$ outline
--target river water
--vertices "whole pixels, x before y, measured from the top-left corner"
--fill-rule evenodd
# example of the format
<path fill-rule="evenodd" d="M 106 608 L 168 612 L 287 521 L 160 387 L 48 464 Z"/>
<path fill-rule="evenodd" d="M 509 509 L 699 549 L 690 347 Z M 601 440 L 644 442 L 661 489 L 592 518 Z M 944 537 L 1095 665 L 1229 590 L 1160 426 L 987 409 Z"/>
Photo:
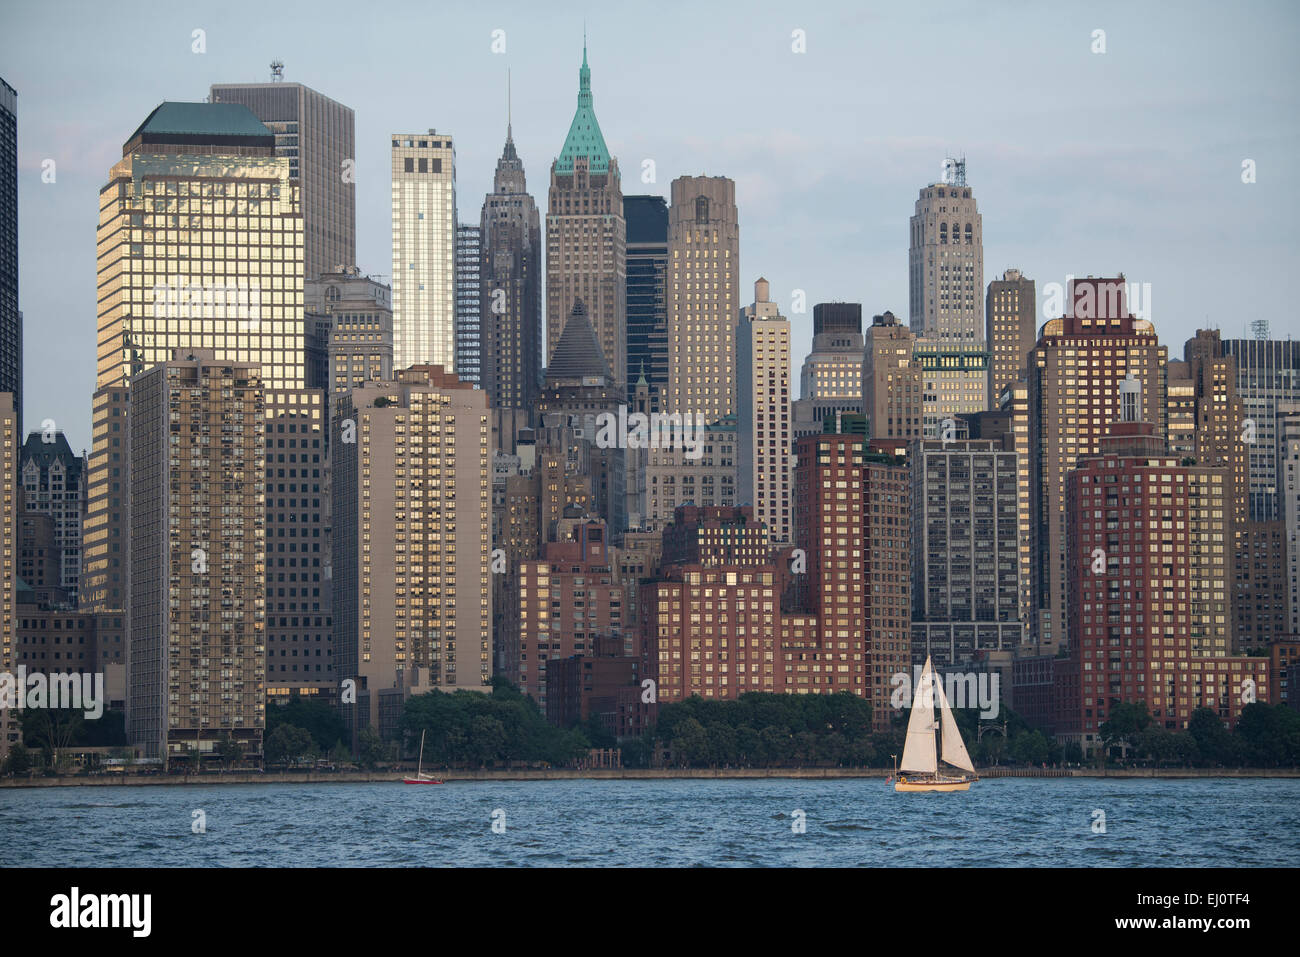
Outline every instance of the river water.
<path fill-rule="evenodd" d="M 277 867 L 314 866 L 955 866 L 1249 867 L 1256 865 L 1300 866 L 1300 779 L 1132 779 L 999 778 L 980 781 L 964 794 L 898 794 L 881 779 L 603 780 L 452 782 L 438 787 L 388 783 L 0 789 L 0 866 Z"/>

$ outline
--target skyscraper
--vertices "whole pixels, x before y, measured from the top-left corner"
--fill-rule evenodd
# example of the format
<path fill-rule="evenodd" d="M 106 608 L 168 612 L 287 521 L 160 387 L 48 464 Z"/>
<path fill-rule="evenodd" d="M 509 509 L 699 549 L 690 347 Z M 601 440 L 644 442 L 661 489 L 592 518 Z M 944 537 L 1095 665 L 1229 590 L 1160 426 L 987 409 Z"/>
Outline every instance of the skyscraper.
<path fill-rule="evenodd" d="M 922 399 L 922 414 L 927 436 L 941 437 L 954 427 L 957 417 L 987 410 L 988 354 L 983 341 L 970 341 L 947 337 L 919 337 L 914 341 L 913 357 L 921 372 L 923 386 Z"/>
<path fill-rule="evenodd" d="M 910 224 L 910 295 L 909 326 L 918 337 L 984 341 L 983 303 L 980 294 L 983 290 L 982 219 L 966 179 L 965 159 L 948 161 L 945 167 L 945 181 L 931 184 L 921 189 Z"/>
<path fill-rule="evenodd" d="M 838 412 L 863 413 L 863 364 L 865 342 L 863 337 L 861 304 L 856 303 L 835 302 L 814 304 L 812 349 L 803 362 L 800 378 L 800 398 L 793 403 L 793 438 L 822 431 L 825 418 Z"/>
<path fill-rule="evenodd" d="M 330 397 L 319 389 L 291 391 L 269 391 L 265 393 L 266 495 L 266 679 L 268 704 L 285 704 L 291 695 L 304 695 L 333 704 L 339 698 L 332 636 L 330 491 L 325 406 Z"/>
<path fill-rule="evenodd" d="M 276 155 L 274 136 L 244 105 L 164 102 L 130 136 L 100 193 L 98 274 L 99 292 L 97 390 L 94 396 L 87 515 L 83 536 L 82 607 L 99 610 L 124 609 L 124 513 L 129 484 L 126 472 L 126 414 L 132 377 L 170 358 L 176 350 L 210 349 L 219 361 L 256 363 L 267 388 L 296 389 L 305 386 L 303 314 L 303 226 L 298 186 L 291 182 L 289 158 Z"/>
<path fill-rule="evenodd" d="M 266 634 L 266 461 L 263 387 L 257 364 L 217 357 L 212 349 L 178 350 L 175 358 L 137 375 L 131 384 L 129 444 L 131 489 L 128 513 L 129 571 L 129 737 L 147 758 L 177 759 L 190 749 L 211 756 L 220 735 L 228 735 L 250 755 L 260 755 L 265 718 Z"/>
<path fill-rule="evenodd" d="M 17 92 L 0 78 L 0 391 L 13 394 L 18 427 L 22 426 L 22 360 L 23 356 L 22 319 L 19 309 L 18 288 L 17 129 Z"/>
<path fill-rule="evenodd" d="M 21 435 L 12 395 L 0 392 L 0 671 L 14 675 L 18 664 L 19 644 L 17 606 L 17 589 L 18 577 L 17 558 L 20 542 L 21 505 L 18 494 L 20 446 Z M 0 760 L 7 756 L 10 748 L 23 740 L 18 708 L 0 708 Z"/>
<path fill-rule="evenodd" d="M 1028 357 L 1036 342 L 1036 297 L 1034 281 L 1023 276 L 1018 269 L 1007 269 L 1001 278 L 989 282 L 985 303 L 986 339 L 989 355 L 987 383 L 987 409 L 996 409 L 1003 388 L 1026 375 Z"/>
<path fill-rule="evenodd" d="M 673 181 L 669 218 L 667 302 L 668 386 L 665 407 L 669 413 L 702 414 L 710 424 L 736 412 L 736 330 L 739 302 L 739 231 L 734 182 L 726 177 L 682 176 Z"/>
<path fill-rule="evenodd" d="M 1250 590 L 1244 587 L 1242 564 L 1249 552 L 1245 541 L 1249 531 L 1247 446 L 1243 439 L 1243 409 L 1236 387 L 1235 361 L 1222 353 L 1218 330 L 1198 330 L 1197 335 L 1185 344 L 1184 361 L 1170 360 L 1166 368 L 1167 437 L 1169 454 L 1193 459 L 1198 466 L 1226 468 L 1230 477 L 1225 533 L 1231 545 L 1229 567 L 1235 586 L 1229 597 L 1234 607 L 1234 648 L 1239 647 L 1235 612 L 1239 604 L 1255 602 Z"/>
<path fill-rule="evenodd" d="M 528 193 L 524 167 L 514 144 L 511 127 L 508 122 L 506 142 L 496 167 L 492 193 L 485 197 L 480 218 L 481 263 L 480 270 L 479 313 L 481 317 L 480 365 L 482 389 L 488 393 L 491 409 L 533 409 L 542 384 L 542 252 L 539 213 L 532 196 Z"/>
<path fill-rule="evenodd" d="M 455 151 L 451 135 L 431 129 L 425 134 L 392 134 L 391 141 L 394 351 L 396 369 L 432 363 L 454 372 L 456 353 L 456 210 Z"/>
<path fill-rule="evenodd" d="M 1300 401 L 1279 404 L 1279 471 L 1278 480 L 1286 565 L 1285 576 L 1288 627 L 1292 635 L 1300 635 Z"/>
<path fill-rule="evenodd" d="M 594 112 L 589 69 L 584 42 L 577 108 L 560 154 L 552 164 L 546 221 L 546 292 L 547 362 L 555 351 L 576 300 L 582 299 L 615 383 L 624 390 L 628 379 L 626 356 L 626 232 L 618 163 L 609 153 Z"/>
<path fill-rule="evenodd" d="M 1272 521 L 1280 517 L 1278 498 L 1278 403 L 1300 401 L 1300 340 L 1228 339 L 1221 343 L 1223 354 L 1236 359 L 1237 391 L 1243 403 L 1245 441 L 1248 446 L 1250 519 L 1257 522 Z"/>
<path fill-rule="evenodd" d="M 365 381 L 393 379 L 393 336 L 391 287 L 363 274 L 356 266 L 349 266 L 340 271 L 327 273 L 305 283 L 305 307 L 308 314 L 326 317 L 328 321 L 327 360 L 329 368 L 327 379 L 329 393 L 345 392 Z"/>
<path fill-rule="evenodd" d="M 898 440 L 909 443 L 923 435 L 922 369 L 913 356 L 915 338 L 907 327 L 900 324 L 890 311 L 874 317 L 866 335 L 862 376 L 864 409 L 872 438 Z"/>
<path fill-rule="evenodd" d="M 576 655 L 588 656 L 624 652 L 624 588 L 611 574 L 615 553 L 609 545 L 604 524 L 595 520 L 576 523 L 573 540 L 545 543 L 540 559 L 523 561 L 518 573 L 521 591 L 514 601 L 520 606 L 519 629 L 503 639 L 510 645 L 505 656 L 508 677 L 545 710 L 547 705 L 547 664 Z"/>
<path fill-rule="evenodd" d="M 164 102 L 151 113 L 127 141 L 100 194 L 98 389 L 129 385 L 132 375 L 171 358 L 175 349 L 214 348 L 217 358 L 259 364 L 267 388 L 303 388 L 303 224 L 298 186 L 290 181 L 288 159 L 276 155 L 272 134 L 244 105 Z M 222 199 L 226 208 L 218 212 L 213 203 Z"/>
<path fill-rule="evenodd" d="M 662 411 L 668 380 L 667 296 L 668 228 L 669 216 L 667 202 L 662 196 L 637 195 L 624 197 L 623 206 L 626 225 L 626 280 L 628 395 L 631 402 L 634 397 L 636 379 L 644 375 L 649 392 L 649 412 Z"/>
<path fill-rule="evenodd" d="M 1066 522 L 1065 478 L 1080 456 L 1095 453 L 1110 424 L 1120 418 L 1120 384 L 1130 375 L 1140 383 L 1139 402 L 1161 436 L 1166 432 L 1166 405 L 1164 395 L 1167 349 L 1159 344 L 1152 323 L 1129 314 L 1125 300 L 1125 283 L 1122 275 L 1117 279 L 1074 279 L 1068 296 L 1073 308 L 1067 316 L 1047 321 L 1029 361 L 1029 385 L 1031 480 L 1034 516 L 1033 569 L 1037 617 L 1035 634 L 1040 653 L 1050 656 L 1069 642 L 1065 616 L 1067 571 Z"/>
<path fill-rule="evenodd" d="M 863 487 L 865 446 L 864 436 L 826 431 L 799 439 L 796 445 L 795 497 L 795 542 L 805 557 L 807 571 L 800 611 L 809 613 L 808 627 L 800 628 L 799 615 L 792 615 L 789 625 L 782 621 L 782 651 L 785 690 L 802 693 L 847 691 L 870 698 L 871 646 L 873 634 L 867 622 L 871 576 L 865 572 L 865 537 L 870 507 Z M 902 627 L 901 641 L 906 647 L 908 629 Z"/>
<path fill-rule="evenodd" d="M 482 331 L 480 272 L 481 264 L 480 225 L 458 224 L 456 232 L 456 367 L 460 380 L 479 387 L 481 381 L 481 337 Z"/>
<path fill-rule="evenodd" d="M 245 84 L 214 84 L 210 89 L 212 103 L 241 104 L 248 107 L 275 135 L 275 153 L 289 160 L 291 182 L 299 187 L 303 221 L 304 275 L 308 280 L 356 261 L 355 134 L 353 110 L 300 83 L 275 82 Z"/>
<path fill-rule="evenodd" d="M 1058 735 L 1090 751 L 1101 742 L 1100 727 L 1121 703 L 1145 702 L 1154 726 L 1183 731 L 1194 709 L 1209 706 L 1231 726 L 1246 700 L 1244 680 L 1252 679 L 1263 700 L 1267 693 L 1267 660 L 1230 657 L 1226 499 L 1233 480 L 1229 469 L 1185 464 L 1169 453 L 1153 423 L 1143 420 L 1140 402 L 1125 405 L 1120 418 L 1098 442 L 1096 452 L 1082 455 L 1067 477 L 1069 657 L 1056 660 Z M 1142 385 L 1131 379 L 1120 388 L 1140 397 Z"/>
<path fill-rule="evenodd" d="M 1016 453 L 1017 467 L 1017 504 L 1016 513 L 1018 517 L 1020 610 L 1018 616 L 1022 623 L 1021 640 L 1023 645 L 1031 640 L 1033 624 L 1036 619 L 1033 582 L 1033 530 L 1034 512 L 1031 506 L 1031 468 L 1034 460 L 1029 451 L 1029 414 L 1027 381 L 1021 380 L 1003 387 L 996 409 L 965 416 L 970 440 L 991 439 L 1001 451 Z"/>
<path fill-rule="evenodd" d="M 909 456 L 911 472 L 912 626 L 913 662 L 920 663 L 932 655 L 936 668 L 959 665 L 994 652 L 1005 652 L 1007 661 L 1022 642 L 1020 587 L 1019 469 L 1017 453 L 996 439 L 914 442 Z"/>
<path fill-rule="evenodd" d="M 627 450 L 619 443 L 604 444 L 597 441 L 600 432 L 599 417 L 618 408 L 623 398 L 623 388 L 613 380 L 596 332 L 586 312 L 584 302 L 580 298 L 575 303 L 560 340 L 551 356 L 537 404 L 537 411 L 543 424 L 572 424 L 581 431 L 575 441 L 582 462 L 581 471 L 591 479 L 592 510 L 605 520 L 610 539 L 617 544 L 627 526 L 626 473 Z"/>
<path fill-rule="evenodd" d="M 46 433 L 33 432 L 23 446 L 20 469 L 25 511 L 49 515 L 52 519 L 56 543 L 60 552 L 59 586 L 68 592 L 69 600 L 74 607 L 77 603 L 81 568 L 81 544 L 87 504 L 87 459 L 74 454 L 62 432 Z"/>
<path fill-rule="evenodd" d="M 336 399 L 331 421 L 333 553 L 332 595 L 337 677 L 356 680 L 356 707 L 343 709 L 354 733 L 369 725 L 387 739 L 397 734 L 402 706 L 408 695 L 433 690 L 485 690 L 490 681 L 492 656 L 490 558 L 490 435 L 486 395 L 436 367 L 421 366 L 397 372 L 397 381 L 367 382 Z"/>
<path fill-rule="evenodd" d="M 791 542 L 792 458 L 790 383 L 790 324 L 770 299 L 770 284 L 763 277 L 755 282 L 755 303 L 743 309 L 737 332 L 739 457 L 739 495 L 742 503 L 752 503 L 755 517 L 767 526 L 770 540 L 778 546 Z"/>
<path fill-rule="evenodd" d="M 910 511 L 912 507 L 909 470 L 892 455 L 876 451 L 871 444 L 864 451 L 862 472 L 863 520 L 862 563 L 865 633 L 869 638 L 869 654 L 866 678 L 866 695 L 872 703 L 873 728 L 881 732 L 891 727 L 893 676 L 907 669 L 910 651 Z M 842 641 L 846 635 L 837 631 L 837 640 Z"/>

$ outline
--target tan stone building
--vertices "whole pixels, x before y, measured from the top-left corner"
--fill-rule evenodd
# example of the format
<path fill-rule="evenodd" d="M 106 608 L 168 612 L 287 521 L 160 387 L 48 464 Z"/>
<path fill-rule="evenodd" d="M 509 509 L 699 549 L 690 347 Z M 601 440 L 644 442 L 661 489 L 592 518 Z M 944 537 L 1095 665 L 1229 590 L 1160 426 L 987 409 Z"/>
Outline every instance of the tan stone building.
<path fill-rule="evenodd" d="M 987 383 L 987 409 L 996 409 L 1004 387 L 1020 380 L 1026 373 L 1028 358 L 1036 343 L 1037 331 L 1036 293 L 1034 281 L 1023 276 L 1019 269 L 1007 269 L 1000 279 L 995 279 L 988 284 L 985 306 L 986 339 L 989 356 Z"/>
<path fill-rule="evenodd" d="M 945 170 L 945 182 L 932 183 L 921 189 L 910 222 L 909 284 L 910 290 L 909 325 L 918 337 L 980 341 L 984 336 L 983 300 L 980 295 L 983 290 L 982 219 L 965 176 L 965 164 L 963 160 L 949 160 Z"/>
<path fill-rule="evenodd" d="M 356 711 L 343 710 L 355 729 L 369 725 L 386 738 L 395 735 L 405 698 L 430 690 L 484 690 L 490 684 L 492 656 L 490 554 L 490 437 L 486 395 L 434 365 L 401 371 L 396 381 L 367 383 L 336 399 L 331 424 L 333 511 L 333 616 L 339 678 L 356 680 Z"/>
<path fill-rule="evenodd" d="M 455 372 L 456 342 L 456 306 L 455 283 L 456 236 L 455 151 L 451 135 L 430 129 L 424 134 L 391 134 L 392 288 L 394 367 L 402 370 L 418 364 L 433 364 Z"/>
<path fill-rule="evenodd" d="M 669 413 L 703 414 L 708 424 L 735 413 L 737 317 L 740 309 L 739 276 L 739 231 L 734 182 L 726 177 L 683 176 L 673 180 L 669 218 L 667 301 L 668 379 L 665 407 Z"/>
<path fill-rule="evenodd" d="M 593 109 L 585 44 L 577 108 L 561 153 L 552 164 L 546 223 L 546 309 L 548 366 L 576 301 L 583 300 L 615 384 L 624 389 L 627 381 L 626 344 L 626 233 L 618 161 L 610 156 Z"/>
<path fill-rule="evenodd" d="M 769 283 L 761 277 L 755 284 L 755 302 L 743 310 L 737 332 L 738 350 L 739 501 L 752 503 L 756 518 L 767 526 L 773 544 L 789 544 L 792 534 L 792 482 L 793 452 L 791 424 L 790 367 L 790 324 L 770 299 Z M 852 365 L 860 374 L 860 364 Z"/>
<path fill-rule="evenodd" d="M 923 437 L 923 371 L 913 356 L 915 338 L 907 327 L 902 325 L 890 311 L 874 317 L 871 326 L 866 330 L 862 377 L 864 410 L 872 437 L 878 439 L 897 439 L 911 441 Z"/>
<path fill-rule="evenodd" d="M 210 757 L 220 736 L 229 735 L 251 756 L 261 754 L 265 716 L 266 640 L 266 517 L 265 398 L 258 365 L 218 357 L 213 350 L 178 350 L 174 359 L 136 376 L 132 383 L 128 452 L 130 469 L 127 632 L 129 643 L 128 734 L 143 756 L 175 761 L 191 749 Z"/>

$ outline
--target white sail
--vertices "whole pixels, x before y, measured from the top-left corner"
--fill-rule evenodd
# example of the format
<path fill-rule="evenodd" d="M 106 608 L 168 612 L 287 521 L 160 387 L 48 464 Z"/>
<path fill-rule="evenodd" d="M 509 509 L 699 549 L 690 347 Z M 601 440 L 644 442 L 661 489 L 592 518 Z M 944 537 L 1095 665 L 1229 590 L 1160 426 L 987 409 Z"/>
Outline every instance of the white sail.
<path fill-rule="evenodd" d="M 974 772 L 973 764 L 961 736 L 942 686 L 942 681 L 936 681 L 937 693 L 941 709 L 942 758 L 944 762 L 970 772 Z"/>
<path fill-rule="evenodd" d="M 900 770 L 908 772 L 937 772 L 938 766 L 934 733 L 936 728 L 933 711 L 934 698 L 931 686 L 933 677 L 930 660 L 927 658 L 912 705 Z"/>

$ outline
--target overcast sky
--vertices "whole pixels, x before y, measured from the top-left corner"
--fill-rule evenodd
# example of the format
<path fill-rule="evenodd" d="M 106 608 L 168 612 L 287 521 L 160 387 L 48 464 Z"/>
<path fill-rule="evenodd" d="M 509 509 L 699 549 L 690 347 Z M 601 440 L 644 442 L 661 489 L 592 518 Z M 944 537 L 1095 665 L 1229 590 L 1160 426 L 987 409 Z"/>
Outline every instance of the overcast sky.
<path fill-rule="evenodd" d="M 672 2 L 583 4 L 558 2 L 319 3 L 7 3 L 0 32 L 0 75 L 19 93 L 20 308 L 25 312 L 25 425 L 30 431 L 50 417 L 78 449 L 88 447 L 95 362 L 95 234 L 99 192 L 126 138 L 161 100 L 202 100 L 212 83 L 267 81 L 271 59 L 284 60 L 285 74 L 353 108 L 356 112 L 358 265 L 371 274 L 390 274 L 389 133 L 435 127 L 456 139 L 459 214 L 475 223 L 504 140 L 507 67 L 514 73 L 514 134 L 532 192 L 543 209 L 550 170 L 574 112 L 585 17 L 596 115 L 622 171 L 624 193 L 669 193 L 671 179 L 684 173 L 735 178 L 741 230 L 741 304 L 752 301 L 753 280 L 763 274 L 794 325 L 796 368 L 810 345 L 812 303 L 829 300 L 861 301 L 866 317 L 888 309 L 907 317 L 908 220 L 920 188 L 938 179 L 945 154 L 963 153 L 984 225 L 985 283 L 1014 266 L 1043 286 L 1072 274 L 1115 275 L 1151 284 L 1152 320 L 1174 357 L 1198 327 L 1216 326 L 1235 338 L 1262 317 L 1280 339 L 1300 333 L 1300 319 L 1286 289 L 1300 278 L 1300 181 L 1286 159 L 1300 167 L 1300 7 L 1293 3 L 1088 3 L 1070 11 L 1055 3 Z M 56 183 L 41 183 L 42 160 L 56 160 Z M 807 313 L 790 312 L 795 289 L 806 291 Z M 194 29 L 206 30 L 206 53 L 192 53 Z M 656 183 L 640 182 L 644 159 L 655 161 Z M 1256 161 L 1257 183 L 1241 182 L 1245 159 Z M 505 53 L 492 53 L 493 30 L 504 30 Z M 806 53 L 792 52 L 794 30 L 804 31 Z M 1105 53 L 1093 53 L 1095 30 L 1104 30 Z"/>

